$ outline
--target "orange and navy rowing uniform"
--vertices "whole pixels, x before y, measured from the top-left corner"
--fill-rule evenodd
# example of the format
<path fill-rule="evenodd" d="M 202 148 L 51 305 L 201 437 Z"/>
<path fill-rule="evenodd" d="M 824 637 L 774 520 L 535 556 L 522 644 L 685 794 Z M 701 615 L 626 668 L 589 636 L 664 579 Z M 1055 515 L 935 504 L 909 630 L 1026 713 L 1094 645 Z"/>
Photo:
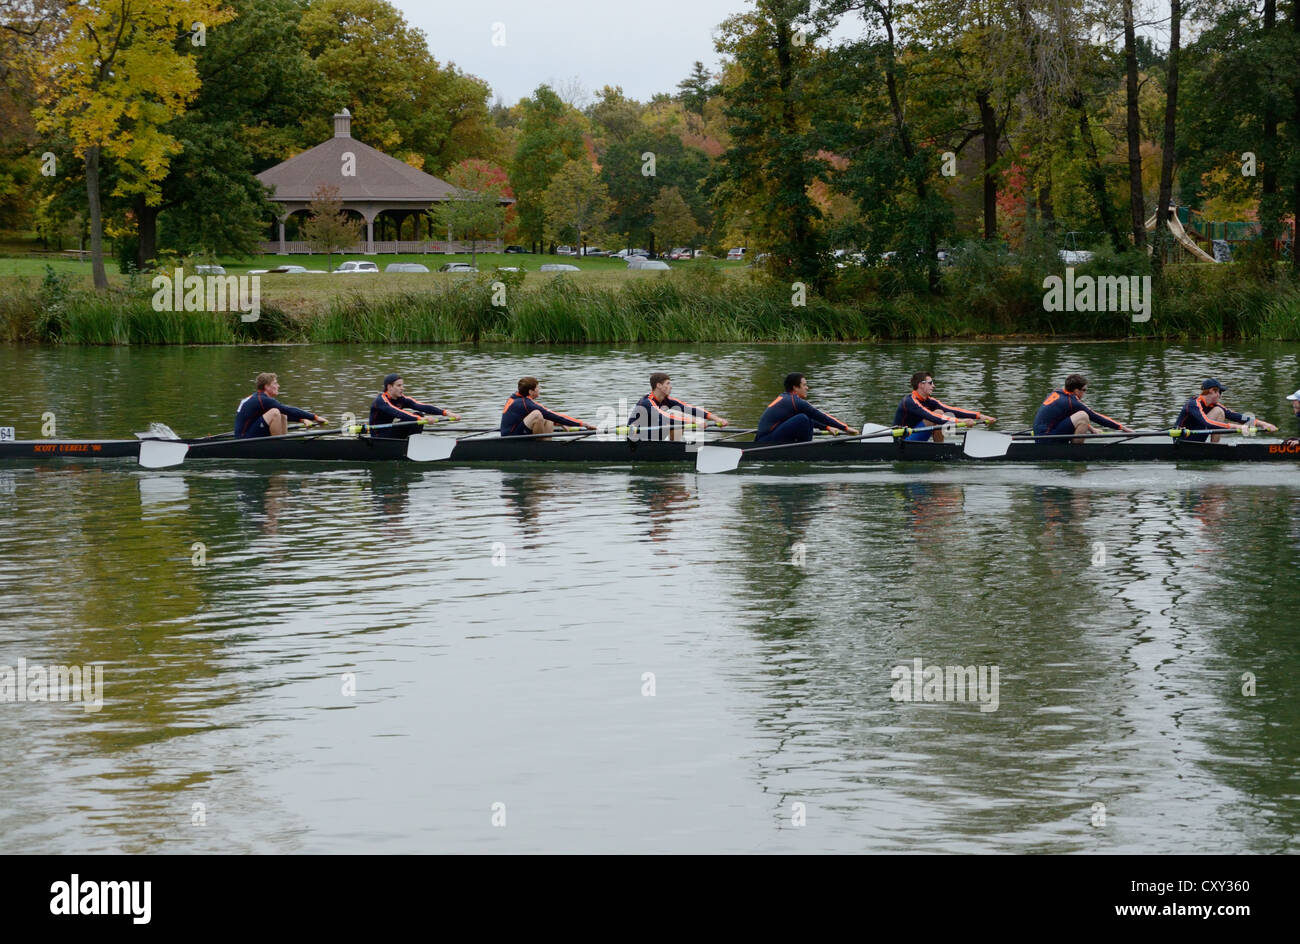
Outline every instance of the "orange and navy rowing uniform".
<path fill-rule="evenodd" d="M 1208 409 L 1201 396 L 1195 396 L 1187 401 L 1175 422 L 1175 428 L 1217 431 L 1233 429 L 1235 424 L 1243 424 L 1247 422 L 1246 416 L 1230 409 L 1223 403 L 1215 404 L 1223 410 L 1225 419 L 1233 422 L 1221 422 L 1208 418 Z M 1203 442 L 1207 440 L 1209 433 L 1197 435 L 1189 435 L 1187 439 Z"/>
<path fill-rule="evenodd" d="M 271 409 L 277 409 L 289 419 L 300 421 L 315 419 L 315 414 L 310 411 L 286 405 L 260 390 L 242 400 L 237 409 L 234 428 L 235 437 L 240 439 L 270 436 L 270 431 L 262 416 Z"/>
<path fill-rule="evenodd" d="M 628 418 L 627 427 L 644 429 L 650 438 L 660 438 L 665 428 L 679 427 L 690 421 L 690 417 L 698 417 L 707 420 L 715 419 L 715 415 L 704 409 L 668 396 L 661 401 L 656 399 L 652 390 L 641 398 Z"/>
<path fill-rule="evenodd" d="M 1035 415 L 1033 427 L 1035 436 L 1054 435 L 1071 435 L 1076 432 L 1071 418 L 1076 412 L 1083 411 L 1089 416 L 1091 421 L 1105 427 L 1118 430 L 1122 428 L 1122 424 L 1091 409 L 1078 397 L 1068 393 L 1063 388 L 1052 392 L 1039 408 Z"/>
<path fill-rule="evenodd" d="M 937 412 L 941 410 L 963 419 L 978 419 L 979 412 L 952 407 L 933 397 L 923 397 L 915 389 L 900 402 L 893 421 L 894 427 L 943 426 L 951 421 Z M 933 430 L 927 430 L 922 432 L 909 434 L 906 439 L 910 441 L 926 441 L 932 437 Z"/>
<path fill-rule="evenodd" d="M 402 422 L 411 422 L 419 419 L 423 415 L 446 415 L 446 410 L 417 401 L 409 397 L 391 397 L 386 393 L 380 393 L 372 403 L 369 416 L 369 423 L 373 426 Z M 420 426 L 413 426 L 375 430 L 370 435 L 381 438 L 402 438 L 420 432 Z"/>
<path fill-rule="evenodd" d="M 584 424 L 578 419 L 552 411 L 528 397 L 516 393 L 510 396 L 503 407 L 499 433 L 502 437 L 532 434 L 532 432 L 524 423 L 524 418 L 534 411 L 539 411 L 543 419 L 548 420 L 558 426 L 567 426 L 580 427 Z"/>
<path fill-rule="evenodd" d="M 815 408 L 807 401 L 791 392 L 785 392 L 769 404 L 760 418 L 755 441 L 767 443 L 805 442 L 812 441 L 814 428 L 834 428 L 847 432 L 848 426 L 834 417 Z"/>

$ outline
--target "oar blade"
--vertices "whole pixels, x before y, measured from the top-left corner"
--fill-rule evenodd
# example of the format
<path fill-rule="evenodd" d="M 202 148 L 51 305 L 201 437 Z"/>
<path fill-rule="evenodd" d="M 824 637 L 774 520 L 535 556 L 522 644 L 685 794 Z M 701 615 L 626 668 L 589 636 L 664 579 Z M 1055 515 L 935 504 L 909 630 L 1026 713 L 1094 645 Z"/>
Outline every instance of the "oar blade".
<path fill-rule="evenodd" d="M 420 462 L 441 461 L 450 458 L 455 448 L 457 440 L 446 437 L 419 434 L 408 437 L 407 459 Z"/>
<path fill-rule="evenodd" d="M 188 443 L 164 440 L 142 440 L 138 460 L 140 466 L 147 468 L 162 468 L 181 464 L 189 451 Z"/>
<path fill-rule="evenodd" d="M 891 427 L 881 425 L 872 423 L 864 423 L 861 429 L 861 437 L 883 433 L 891 431 Z"/>
<path fill-rule="evenodd" d="M 1007 434 L 991 432 L 986 430 L 970 429 L 965 434 L 963 450 L 966 455 L 973 458 L 991 458 L 1005 456 L 1014 438 Z"/>
<path fill-rule="evenodd" d="M 703 445 L 697 452 L 697 472 L 708 474 L 721 473 L 731 471 L 737 468 L 742 455 L 742 449 L 719 446 Z"/>

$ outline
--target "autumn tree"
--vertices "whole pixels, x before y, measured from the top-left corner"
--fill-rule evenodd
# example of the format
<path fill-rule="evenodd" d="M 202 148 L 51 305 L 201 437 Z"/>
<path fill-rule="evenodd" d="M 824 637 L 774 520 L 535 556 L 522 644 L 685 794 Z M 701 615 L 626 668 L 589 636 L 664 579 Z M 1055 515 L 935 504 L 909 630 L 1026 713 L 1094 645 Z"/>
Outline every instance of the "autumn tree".
<path fill-rule="evenodd" d="M 359 241 L 361 232 L 361 222 L 348 214 L 343 207 L 339 187 L 331 185 L 321 184 L 315 190 L 308 208 L 309 216 L 302 226 L 302 234 L 313 250 L 327 255 L 327 272 L 332 268 L 331 258 L 333 253 L 347 251 Z"/>
<path fill-rule="evenodd" d="M 572 226 L 577 232 L 577 244 L 581 247 L 584 232 L 603 227 L 608 219 L 610 204 L 608 192 L 589 163 L 581 159 L 568 162 L 557 172 L 542 200 L 547 220 L 553 226 Z"/>
<path fill-rule="evenodd" d="M 460 239 L 469 239 L 471 243 L 472 264 L 477 265 L 476 253 L 478 239 L 495 238 L 503 229 L 506 208 L 501 201 L 504 195 L 504 175 L 500 169 L 481 161 L 465 161 L 455 165 L 448 173 L 445 180 L 457 190 L 453 198 L 436 206 L 429 214 L 432 221 L 440 229 L 446 229 Z"/>
<path fill-rule="evenodd" d="M 93 278 L 96 289 L 108 288 L 103 258 L 103 218 L 100 170 L 104 158 L 116 162 L 119 171 L 114 193 L 123 196 L 141 195 L 146 202 L 157 204 L 160 183 L 181 143 L 161 129 L 166 122 L 180 114 L 198 91 L 199 80 L 188 38 L 201 35 L 231 18 L 231 12 L 220 7 L 219 0 L 154 0 L 150 4 L 106 3 L 69 4 L 64 11 L 60 38 L 39 73 L 42 106 L 37 113 L 40 130 L 68 137 L 77 156 L 83 158 L 90 223 Z"/>
<path fill-rule="evenodd" d="M 520 228 L 524 239 L 544 242 L 547 217 L 545 196 L 557 172 L 569 162 L 585 155 L 580 115 L 564 103 L 549 86 L 541 85 L 531 98 L 520 101 L 521 117 L 518 143 L 509 167 L 509 177 L 517 193 Z"/>
<path fill-rule="evenodd" d="M 665 187 L 659 193 L 650 207 L 653 218 L 652 231 L 660 247 L 684 246 L 690 243 L 701 230 L 679 190 L 675 187 Z"/>

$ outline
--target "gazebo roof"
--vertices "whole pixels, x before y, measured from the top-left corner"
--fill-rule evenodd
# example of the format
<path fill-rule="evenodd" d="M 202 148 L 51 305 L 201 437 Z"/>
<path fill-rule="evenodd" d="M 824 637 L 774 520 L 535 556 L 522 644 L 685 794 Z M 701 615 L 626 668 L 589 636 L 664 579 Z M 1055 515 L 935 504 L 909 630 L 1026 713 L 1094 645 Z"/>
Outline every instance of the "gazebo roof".
<path fill-rule="evenodd" d="M 312 200 L 318 187 L 322 184 L 338 187 L 340 201 L 344 203 L 377 201 L 425 204 L 450 200 L 456 191 L 449 183 L 415 168 L 351 137 L 350 130 L 351 115 L 346 108 L 334 117 L 335 132 L 332 138 L 256 175 L 258 180 L 274 189 L 271 200 L 282 203 L 306 203 Z M 346 151 L 355 157 L 355 175 L 344 176 L 341 172 Z"/>

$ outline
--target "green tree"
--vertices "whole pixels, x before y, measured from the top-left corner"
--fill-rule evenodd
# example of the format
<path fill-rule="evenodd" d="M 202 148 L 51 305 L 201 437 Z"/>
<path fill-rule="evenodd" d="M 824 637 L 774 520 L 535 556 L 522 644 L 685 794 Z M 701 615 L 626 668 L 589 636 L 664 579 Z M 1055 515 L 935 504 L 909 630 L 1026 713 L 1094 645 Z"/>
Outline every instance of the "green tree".
<path fill-rule="evenodd" d="M 506 207 L 501 203 L 504 187 L 500 170 L 480 162 L 466 161 L 456 164 L 448 173 L 446 179 L 458 192 L 454 198 L 433 208 L 429 215 L 440 231 L 446 229 L 462 240 L 468 238 L 471 242 L 472 264 L 477 265 L 476 253 L 477 241 L 484 238 L 495 238 L 501 231 L 504 223 Z"/>
<path fill-rule="evenodd" d="M 303 236 L 314 251 L 327 254 L 327 272 L 332 270 L 332 253 L 349 250 L 360 238 L 362 222 L 348 215 L 342 203 L 338 186 L 322 184 L 316 188 L 308 208 L 309 215 L 302 227 Z"/>
<path fill-rule="evenodd" d="M 660 247 L 665 249 L 689 244 L 701 230 L 684 198 L 676 187 L 666 187 L 659 192 L 651 207 L 653 219 L 652 230 Z"/>
<path fill-rule="evenodd" d="M 509 167 L 509 178 L 517 196 L 520 229 L 523 239 L 538 241 L 545 240 L 547 216 L 544 197 L 556 173 L 567 163 L 584 156 L 581 116 L 563 102 L 549 86 L 541 85 L 532 97 L 519 102 L 522 113 L 517 146 Z"/>
<path fill-rule="evenodd" d="M 708 100 L 720 90 L 713 77 L 704 66 L 703 62 L 696 60 L 690 74 L 678 84 L 679 99 L 688 110 L 702 117 Z"/>
<path fill-rule="evenodd" d="M 570 225 L 577 233 L 577 245 L 581 246 L 584 232 L 602 228 L 608 220 L 610 201 L 605 186 L 587 161 L 581 159 L 568 162 L 556 173 L 543 198 L 543 204 L 548 222 L 557 226 Z"/>

